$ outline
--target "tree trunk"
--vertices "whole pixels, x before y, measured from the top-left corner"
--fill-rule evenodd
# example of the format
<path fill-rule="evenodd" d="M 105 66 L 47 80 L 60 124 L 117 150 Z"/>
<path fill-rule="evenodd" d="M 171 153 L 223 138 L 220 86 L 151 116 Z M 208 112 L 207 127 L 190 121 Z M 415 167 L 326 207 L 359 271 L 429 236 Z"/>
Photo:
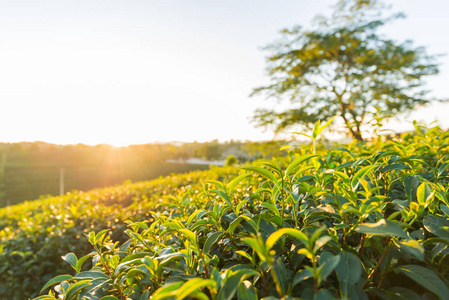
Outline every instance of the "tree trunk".
<path fill-rule="evenodd" d="M 361 134 L 359 130 L 355 131 L 354 131 L 351 129 L 350 129 L 352 136 L 359 141 L 363 141 L 362 135 Z"/>

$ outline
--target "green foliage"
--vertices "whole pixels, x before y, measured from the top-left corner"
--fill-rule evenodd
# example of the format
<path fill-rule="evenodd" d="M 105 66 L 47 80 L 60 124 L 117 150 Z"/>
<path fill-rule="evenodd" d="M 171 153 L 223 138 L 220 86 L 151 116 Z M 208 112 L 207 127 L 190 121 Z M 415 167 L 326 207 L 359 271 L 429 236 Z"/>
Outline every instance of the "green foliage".
<path fill-rule="evenodd" d="M 325 125 L 320 126 L 321 122 L 321 120 L 318 120 L 315 125 L 313 129 L 312 135 L 310 135 L 300 132 L 295 133 L 298 134 L 299 134 L 307 137 L 313 140 L 313 152 L 315 155 L 316 151 L 316 142 L 318 137 L 322 131 L 332 123 L 332 121 L 338 116 L 334 116 L 324 124 Z"/>
<path fill-rule="evenodd" d="M 449 230 L 449 161 L 445 155 L 449 150 L 449 133 L 437 127 L 426 128 L 416 123 L 417 132 L 388 140 L 376 139 L 371 143 L 351 144 L 315 154 L 292 152 L 286 157 L 243 167 L 239 174 L 235 168 L 233 178 L 209 178 L 200 188 L 186 187 L 166 193 L 163 200 L 147 200 L 141 214 L 127 221 L 126 239 L 120 241 L 107 230 L 89 232 L 87 236 L 92 251 L 84 256 L 72 250 L 62 258 L 72 270 L 49 280 L 38 299 L 120 299 L 270 299 L 333 299 L 406 298 L 447 299 L 449 292 Z M 132 210 L 124 210 L 123 214 L 136 210 L 143 201 L 135 201 Z M 173 178 L 158 182 L 168 184 Z M 191 181 L 201 181 L 199 176 Z M 209 172 L 221 172 L 219 168 Z"/>
<path fill-rule="evenodd" d="M 6 208 L 0 209 L 0 299 L 20 300 L 35 297 L 47 281 L 58 274 L 70 274 L 73 267 L 77 272 L 92 266 L 92 248 L 86 236 L 90 231 L 100 231 L 107 228 L 111 238 L 123 244 L 129 237 L 125 232 L 127 225 L 125 220 L 136 220 L 151 219 L 150 210 L 157 210 L 157 206 L 165 202 L 168 196 L 177 197 L 178 193 L 186 192 L 194 194 L 198 190 L 202 189 L 202 181 L 211 180 L 222 180 L 238 172 L 233 168 L 221 168 L 208 171 L 174 175 L 148 182 L 132 183 L 111 188 L 99 189 L 88 192 L 73 192 L 61 197 L 53 197 L 24 203 Z M 185 203 L 189 203 L 188 195 L 183 199 L 178 200 Z"/>
<path fill-rule="evenodd" d="M 342 118 L 348 131 L 355 139 L 362 140 L 361 125 L 367 123 L 367 116 L 378 108 L 378 112 L 394 115 L 412 110 L 418 105 L 423 105 L 434 99 L 430 98 L 427 91 L 423 88 L 426 76 L 438 74 L 438 67 L 436 57 L 427 55 L 423 47 L 414 48 L 410 41 L 399 43 L 378 34 L 377 30 L 392 20 L 403 16 L 399 14 L 389 17 L 383 17 L 381 13 L 383 6 L 376 1 L 340 0 L 331 18 L 320 17 L 314 30 L 305 30 L 299 26 L 282 31 L 282 38 L 265 48 L 271 52 L 267 59 L 267 70 L 271 80 L 270 84 L 255 89 L 253 94 L 263 93 L 268 97 L 290 100 L 292 104 L 289 109 L 283 111 L 264 109 L 257 110 L 253 120 L 260 126 L 273 126 L 276 131 L 281 131 L 293 125 L 313 125 L 320 119 L 328 119 L 337 114 Z"/>
<path fill-rule="evenodd" d="M 225 165 L 228 166 L 232 166 L 236 164 L 237 164 L 238 160 L 237 159 L 234 155 L 231 155 L 226 158 L 226 162 Z"/>

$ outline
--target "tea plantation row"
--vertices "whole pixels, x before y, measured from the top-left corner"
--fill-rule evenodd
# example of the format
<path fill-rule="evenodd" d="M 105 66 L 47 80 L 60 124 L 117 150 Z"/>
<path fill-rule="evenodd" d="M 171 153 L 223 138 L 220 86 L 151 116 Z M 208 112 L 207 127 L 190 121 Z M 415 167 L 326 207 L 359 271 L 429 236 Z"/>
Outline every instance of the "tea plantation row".
<path fill-rule="evenodd" d="M 331 149 L 315 151 L 306 146 L 292 149 L 289 156 L 237 169 L 217 169 L 145 183 L 68 196 L 64 199 L 53 198 L 40 203 L 31 202 L 2 213 L 2 254 L 1 291 L 19 299 L 26 293 L 35 296 L 36 280 L 56 271 L 60 274 L 41 286 L 43 294 L 35 299 L 100 299 L 107 300 L 188 299 L 296 299 L 449 299 L 449 158 L 449 133 L 437 127 L 429 129 L 417 126 L 417 132 L 387 141 L 378 137 L 367 143 L 335 146 Z M 68 269 L 54 265 L 62 255 Z M 12 288 L 20 288 L 22 284 L 23 294 L 11 294 Z"/>
<path fill-rule="evenodd" d="M 166 177 L 146 182 L 128 184 L 115 187 L 95 190 L 86 193 L 80 192 L 72 193 L 62 197 L 52 197 L 42 200 L 27 202 L 7 208 L 0 209 L 0 299 L 26 299 L 37 296 L 42 286 L 53 277 L 60 273 L 70 272 L 70 267 L 60 257 L 71 251 L 81 256 L 93 251 L 85 235 L 91 231 L 99 231 L 109 227 L 113 239 L 122 242 L 126 241 L 127 236 L 124 232 L 127 227 L 125 220 L 144 220 L 150 217 L 149 209 L 154 209 L 166 194 L 175 196 L 190 185 L 192 189 L 200 189 L 202 180 L 221 180 L 238 171 L 234 168 L 229 167 Z"/>

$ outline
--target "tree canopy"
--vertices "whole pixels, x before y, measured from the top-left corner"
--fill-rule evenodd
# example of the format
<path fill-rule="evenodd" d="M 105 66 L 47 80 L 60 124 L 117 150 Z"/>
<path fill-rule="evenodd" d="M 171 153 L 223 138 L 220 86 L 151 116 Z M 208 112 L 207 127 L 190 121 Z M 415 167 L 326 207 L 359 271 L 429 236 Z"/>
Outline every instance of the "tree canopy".
<path fill-rule="evenodd" d="M 399 13 L 385 18 L 382 13 L 386 7 L 378 1 L 362 0 L 339 0 L 331 17 L 317 17 L 317 24 L 313 30 L 305 30 L 300 26 L 283 30 L 281 38 L 264 49 L 271 52 L 267 59 L 267 69 L 270 79 L 270 84 L 254 89 L 253 94 L 264 94 L 269 98 L 288 99 L 293 105 L 288 109 L 283 111 L 264 109 L 257 109 L 253 118 L 258 126 L 274 126 L 276 132 L 282 131 L 293 125 L 299 124 L 309 126 L 320 120 L 329 119 L 335 115 L 340 115 L 352 137 L 362 141 L 361 127 L 367 120 L 367 116 L 377 108 L 394 115 L 412 110 L 418 105 L 424 105 L 434 100 L 429 95 L 429 91 L 424 88 L 426 76 L 438 74 L 437 56 L 427 54 L 424 47 L 414 47 L 411 41 L 399 42 L 389 39 L 378 33 L 378 29 L 391 21 L 405 16 Z"/>

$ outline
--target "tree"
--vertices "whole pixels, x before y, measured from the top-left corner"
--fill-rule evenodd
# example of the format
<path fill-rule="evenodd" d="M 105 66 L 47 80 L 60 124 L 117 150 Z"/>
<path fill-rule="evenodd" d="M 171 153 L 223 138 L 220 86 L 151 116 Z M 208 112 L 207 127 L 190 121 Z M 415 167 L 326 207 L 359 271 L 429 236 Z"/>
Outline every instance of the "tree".
<path fill-rule="evenodd" d="M 253 117 L 258 126 L 274 126 L 276 132 L 282 131 L 293 125 L 300 124 L 309 127 L 320 119 L 329 119 L 337 114 L 342 118 L 347 129 L 354 138 L 362 140 L 361 126 L 375 107 L 395 115 L 412 110 L 418 105 L 424 105 L 434 100 L 428 96 L 428 91 L 424 89 L 424 77 L 438 73 L 437 56 L 427 55 L 424 47 L 414 48 L 411 41 L 400 43 L 386 38 L 376 33 L 379 28 L 393 20 L 404 16 L 400 13 L 389 17 L 383 17 L 384 5 L 378 1 L 362 0 L 340 0 L 336 6 L 331 18 L 319 17 L 315 29 L 307 31 L 298 26 L 290 30 L 284 29 L 280 40 L 265 48 L 272 52 L 267 58 L 267 70 L 271 81 L 269 85 L 254 89 L 253 94 L 265 94 L 268 98 L 289 99 L 293 105 L 285 111 L 258 109 Z"/>
<path fill-rule="evenodd" d="M 228 166 L 234 166 L 238 162 L 237 158 L 233 155 L 229 155 L 226 159 L 226 161 L 225 165 Z"/>

